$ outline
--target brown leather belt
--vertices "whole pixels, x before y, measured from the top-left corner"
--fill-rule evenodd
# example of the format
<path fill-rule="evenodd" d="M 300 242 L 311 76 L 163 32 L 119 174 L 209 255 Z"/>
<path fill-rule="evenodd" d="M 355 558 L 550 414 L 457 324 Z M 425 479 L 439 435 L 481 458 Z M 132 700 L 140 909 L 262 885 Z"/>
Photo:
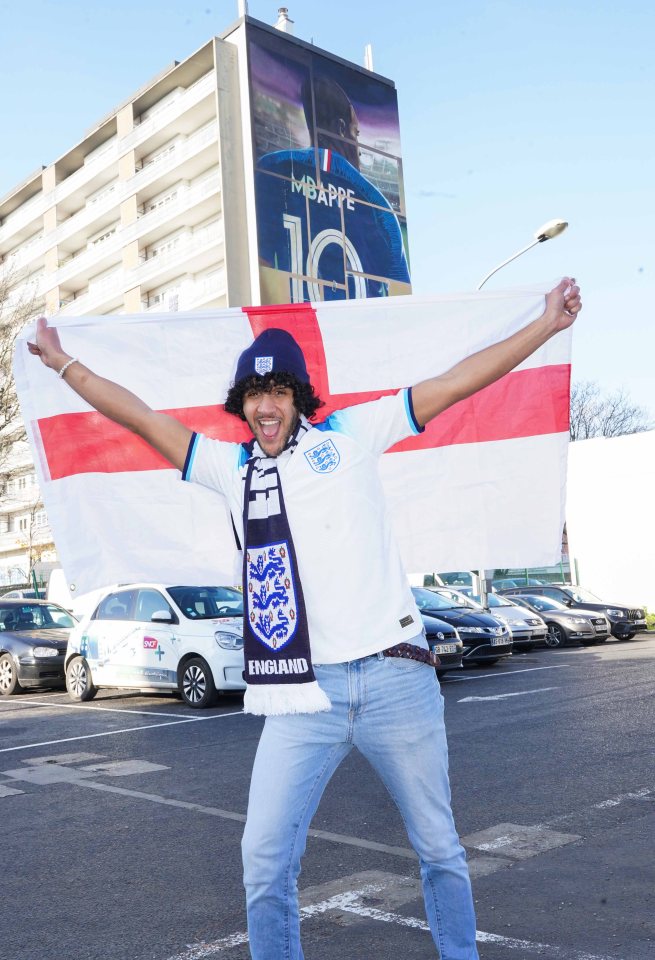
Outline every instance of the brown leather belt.
<path fill-rule="evenodd" d="M 442 664 L 438 655 L 429 650 L 410 643 L 400 643 L 383 650 L 382 654 L 387 657 L 397 657 L 416 660 L 427 664 L 435 668 L 439 667 Z"/>

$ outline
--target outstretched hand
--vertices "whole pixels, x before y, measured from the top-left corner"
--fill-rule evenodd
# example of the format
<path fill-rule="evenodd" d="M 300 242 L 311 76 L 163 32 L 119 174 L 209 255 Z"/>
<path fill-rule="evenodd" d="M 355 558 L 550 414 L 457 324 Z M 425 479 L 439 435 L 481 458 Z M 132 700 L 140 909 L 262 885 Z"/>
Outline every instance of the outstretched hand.
<path fill-rule="evenodd" d="M 560 282 L 546 297 L 546 305 L 544 316 L 552 322 L 555 332 L 563 330 L 571 326 L 575 320 L 582 307 L 580 295 L 580 289 L 573 278 L 564 277 Z"/>
<path fill-rule="evenodd" d="M 68 356 L 62 348 L 57 329 L 49 326 L 46 317 L 41 317 L 37 320 L 36 343 L 28 342 L 28 348 L 31 354 L 38 356 L 47 367 L 58 369 L 65 363 Z"/>

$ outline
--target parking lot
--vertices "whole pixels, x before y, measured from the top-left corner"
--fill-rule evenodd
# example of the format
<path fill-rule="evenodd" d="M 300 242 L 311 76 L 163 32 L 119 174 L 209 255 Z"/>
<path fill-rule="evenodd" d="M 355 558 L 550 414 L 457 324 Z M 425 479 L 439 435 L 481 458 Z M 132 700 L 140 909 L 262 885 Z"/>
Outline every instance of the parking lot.
<path fill-rule="evenodd" d="M 211 711 L 193 711 L 172 696 L 102 692 L 91 703 L 73 705 L 64 692 L 32 692 L 0 702 L 0 808 L 4 830 L 0 906 L 3 955 L 14 960 L 101 960 L 237 960 L 248 957 L 239 845 L 246 808 L 249 774 L 262 720 L 242 714 L 240 697 L 225 697 Z M 586 649 L 536 650 L 490 668 L 458 672 L 443 679 L 455 817 L 469 856 L 477 909 L 480 956 L 486 959 L 547 957 L 556 960 L 651 960 L 655 953 L 653 838 L 655 834 L 655 776 L 652 763 L 655 726 L 655 636 Z M 353 752 L 334 776 L 313 824 L 300 881 L 306 960 L 337 958 L 428 958 L 436 955 L 425 922 L 414 857 L 395 808 L 364 760 Z"/>

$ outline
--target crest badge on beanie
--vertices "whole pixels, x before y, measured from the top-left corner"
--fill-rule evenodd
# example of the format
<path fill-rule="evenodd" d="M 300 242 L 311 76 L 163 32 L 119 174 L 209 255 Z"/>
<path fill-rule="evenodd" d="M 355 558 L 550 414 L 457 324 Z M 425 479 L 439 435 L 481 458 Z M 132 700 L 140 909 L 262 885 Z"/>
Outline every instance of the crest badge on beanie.
<path fill-rule="evenodd" d="M 286 331 L 276 328 L 272 328 L 262 332 L 247 349 L 242 352 L 238 360 L 235 378 L 235 383 L 253 374 L 264 375 L 277 371 L 295 375 L 301 382 L 310 383 L 303 352 L 295 339 Z"/>
<path fill-rule="evenodd" d="M 273 370 L 273 357 L 269 356 L 265 357 L 255 357 L 255 372 L 260 375 L 264 375 Z"/>

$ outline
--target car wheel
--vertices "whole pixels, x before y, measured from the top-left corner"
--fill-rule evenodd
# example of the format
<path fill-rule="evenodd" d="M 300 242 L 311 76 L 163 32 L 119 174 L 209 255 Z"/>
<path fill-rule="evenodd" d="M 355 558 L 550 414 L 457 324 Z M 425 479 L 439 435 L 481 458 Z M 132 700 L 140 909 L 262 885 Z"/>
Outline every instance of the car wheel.
<path fill-rule="evenodd" d="M 66 687 L 69 697 L 75 701 L 80 702 L 85 702 L 94 698 L 98 692 L 98 688 L 93 684 L 91 671 L 87 662 L 83 657 L 75 657 L 69 663 L 66 669 Z"/>
<path fill-rule="evenodd" d="M 185 662 L 181 670 L 179 685 L 181 695 L 187 706 L 196 709 L 202 709 L 211 706 L 216 698 L 216 690 L 211 669 L 204 659 L 196 657 Z"/>
<path fill-rule="evenodd" d="M 19 692 L 23 689 L 18 679 L 16 666 L 13 659 L 10 654 L 3 654 L 0 658 L 0 695 L 5 696 L 10 696 Z"/>
<path fill-rule="evenodd" d="M 621 638 L 622 641 L 627 641 L 632 640 L 636 635 L 635 631 L 630 633 L 626 634 L 622 637 Z"/>
<path fill-rule="evenodd" d="M 566 635 L 561 627 L 554 623 L 549 623 L 545 640 L 546 646 L 553 648 L 563 647 L 566 643 Z"/>

